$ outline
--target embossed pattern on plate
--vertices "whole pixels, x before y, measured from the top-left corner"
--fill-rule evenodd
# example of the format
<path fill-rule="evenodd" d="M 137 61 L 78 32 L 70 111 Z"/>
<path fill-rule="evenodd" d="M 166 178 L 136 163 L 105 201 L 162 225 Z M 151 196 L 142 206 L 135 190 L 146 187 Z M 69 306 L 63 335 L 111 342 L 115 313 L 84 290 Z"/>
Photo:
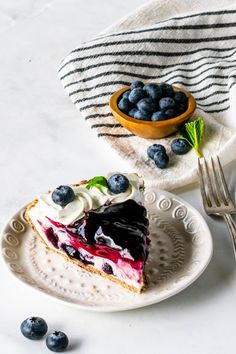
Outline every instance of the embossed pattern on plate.
<path fill-rule="evenodd" d="M 209 229 L 201 215 L 190 205 L 178 197 L 165 191 L 149 189 L 145 191 L 145 201 L 150 222 L 151 249 L 146 268 L 146 272 L 149 284 L 148 289 L 140 295 L 132 293 L 116 284 L 109 281 L 95 274 L 91 274 L 75 265 L 65 261 L 61 256 L 49 251 L 45 247 L 38 239 L 24 219 L 24 208 L 14 215 L 5 228 L 2 235 L 1 252 L 4 262 L 12 274 L 22 282 L 64 303 L 84 309 L 98 311 L 118 311 L 141 307 L 159 302 L 181 291 L 193 282 L 204 270 L 210 261 L 212 253 L 212 241 Z"/>

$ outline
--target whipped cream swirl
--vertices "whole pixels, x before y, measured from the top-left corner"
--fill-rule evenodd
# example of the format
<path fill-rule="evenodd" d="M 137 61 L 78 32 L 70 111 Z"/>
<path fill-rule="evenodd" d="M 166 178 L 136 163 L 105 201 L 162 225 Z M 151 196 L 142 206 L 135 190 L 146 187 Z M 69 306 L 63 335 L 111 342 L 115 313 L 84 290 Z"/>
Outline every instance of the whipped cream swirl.
<path fill-rule="evenodd" d="M 108 188 L 104 187 L 99 188 L 99 189 L 95 186 L 90 189 L 86 188 L 87 183 L 78 186 L 70 185 L 73 190 L 75 194 L 75 199 L 70 203 L 63 207 L 54 203 L 51 196 L 52 192 L 43 195 L 38 198 L 40 211 L 42 213 L 46 216 L 52 219 L 65 225 L 70 224 L 84 216 L 86 211 L 97 208 L 107 203 L 118 203 L 123 202 L 129 199 L 134 199 L 138 204 L 143 204 L 143 193 L 142 195 L 143 180 L 139 178 L 136 174 L 124 174 L 129 180 L 130 184 L 127 190 L 123 193 L 115 194 L 111 192 Z M 107 175 L 107 179 L 113 174 L 115 173 L 111 173 Z"/>

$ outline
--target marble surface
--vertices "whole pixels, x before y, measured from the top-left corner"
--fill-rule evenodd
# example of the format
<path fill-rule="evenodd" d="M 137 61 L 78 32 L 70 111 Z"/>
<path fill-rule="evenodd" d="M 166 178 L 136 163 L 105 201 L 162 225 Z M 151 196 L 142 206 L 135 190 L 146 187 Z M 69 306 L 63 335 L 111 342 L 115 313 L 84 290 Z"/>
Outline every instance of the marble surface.
<path fill-rule="evenodd" d="M 109 170 L 124 170 L 128 167 L 94 135 L 80 117 L 63 90 L 57 77 L 56 70 L 62 58 L 79 43 L 86 40 L 146 1 L 140 0 L 121 1 L 107 0 L 0 0 L 0 33 L 1 55 L 0 75 L 2 83 L 0 105 L 1 120 L 0 139 L 0 179 L 1 183 L 0 226 L 2 227 L 11 215 L 35 196 L 51 187 L 63 183 L 74 182 L 82 178 L 104 173 Z M 228 233 L 222 221 L 206 217 L 202 209 L 198 186 L 191 186 L 175 192 L 191 203 L 203 214 L 211 229 L 214 241 L 214 255 L 211 263 L 203 275 L 191 286 L 181 293 L 159 304 L 139 310 L 112 314 L 102 314 L 77 311 L 72 308 L 61 305 L 39 294 L 15 281 L 1 265 L 0 270 L 0 314 L 0 334 L 1 352 L 7 354 L 29 354 L 33 352 L 48 353 L 43 340 L 36 343 L 24 339 L 19 332 L 19 326 L 22 320 L 31 315 L 38 315 L 45 318 L 48 322 L 50 330 L 60 329 L 68 333 L 71 340 L 70 353 L 127 354 L 132 352 L 140 354 L 148 350 L 152 353 L 210 354 L 231 353 L 234 347 L 234 329 L 236 314 L 235 300 L 236 290 L 236 266 Z M 226 168 L 231 191 L 235 198 L 235 162 Z"/>

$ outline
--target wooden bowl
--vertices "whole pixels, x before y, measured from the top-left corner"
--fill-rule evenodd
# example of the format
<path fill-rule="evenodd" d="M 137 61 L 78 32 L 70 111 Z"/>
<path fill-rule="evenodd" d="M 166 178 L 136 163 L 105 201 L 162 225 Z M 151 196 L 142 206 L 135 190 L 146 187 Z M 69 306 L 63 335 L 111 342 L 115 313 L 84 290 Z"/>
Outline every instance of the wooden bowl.
<path fill-rule="evenodd" d="M 175 92 L 180 91 L 184 92 L 188 99 L 188 107 L 186 111 L 182 114 L 174 118 L 169 119 L 161 121 L 154 122 L 150 121 L 139 120 L 129 116 L 122 112 L 118 107 L 118 101 L 121 95 L 126 91 L 130 89 L 130 86 L 126 86 L 121 89 L 115 92 L 111 97 L 109 103 L 110 109 L 113 115 L 120 123 L 124 127 L 134 134 L 143 138 L 150 139 L 156 139 L 165 137 L 170 135 L 176 132 L 182 127 L 184 123 L 188 121 L 192 115 L 196 107 L 196 102 L 193 96 L 187 91 L 183 89 L 173 86 Z"/>

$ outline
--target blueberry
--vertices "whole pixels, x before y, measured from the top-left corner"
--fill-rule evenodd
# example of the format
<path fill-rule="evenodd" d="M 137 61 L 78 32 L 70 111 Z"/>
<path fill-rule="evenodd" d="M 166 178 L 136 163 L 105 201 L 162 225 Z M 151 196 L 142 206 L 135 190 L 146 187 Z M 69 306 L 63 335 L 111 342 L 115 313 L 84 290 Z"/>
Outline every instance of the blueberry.
<path fill-rule="evenodd" d="M 184 92 L 178 91 L 179 92 L 175 92 L 174 97 L 173 97 L 176 102 L 179 103 L 186 103 L 188 99 Z"/>
<path fill-rule="evenodd" d="M 122 98 L 128 98 L 131 91 L 129 90 L 128 90 L 124 92 L 122 96 Z"/>
<path fill-rule="evenodd" d="M 136 108 L 134 108 L 130 110 L 128 114 L 129 116 L 134 117 L 135 113 L 139 110 Z"/>
<path fill-rule="evenodd" d="M 70 187 L 66 185 L 61 185 L 54 190 L 52 194 L 52 199 L 54 203 L 59 205 L 63 207 L 64 206 L 65 206 L 71 202 L 75 199 L 75 195 L 73 189 Z"/>
<path fill-rule="evenodd" d="M 180 114 L 184 113 L 187 109 L 187 103 L 182 103 L 178 104 L 177 108 L 179 113 Z"/>
<path fill-rule="evenodd" d="M 172 118 L 178 116 L 178 114 L 176 110 L 172 108 L 169 108 L 171 109 L 167 109 L 165 112 L 165 116 L 166 114 L 167 119 Z"/>
<path fill-rule="evenodd" d="M 166 83 L 162 83 L 158 86 L 161 88 L 162 92 L 162 96 L 165 97 L 172 97 L 174 94 L 174 90 L 172 86 L 172 85 Z"/>
<path fill-rule="evenodd" d="M 109 178 L 107 182 L 108 182 L 108 186 L 111 192 L 115 194 L 123 193 L 124 192 L 128 189 L 129 185 L 129 181 L 127 177 L 121 174 L 115 174 L 110 177 Z"/>
<path fill-rule="evenodd" d="M 155 101 L 155 100 L 159 100 L 162 96 L 162 91 L 158 85 L 154 84 L 147 84 L 149 85 L 145 85 L 143 90 L 146 91 L 147 95 Z"/>
<path fill-rule="evenodd" d="M 69 342 L 68 338 L 66 334 L 60 331 L 54 331 L 54 332 L 49 334 L 46 339 L 46 342 L 47 348 L 54 352 L 63 352 L 68 346 Z"/>
<path fill-rule="evenodd" d="M 131 103 L 136 104 L 143 98 L 145 97 L 145 93 L 143 89 L 141 88 L 136 88 L 134 89 L 130 92 L 130 93 L 128 98 Z"/>
<path fill-rule="evenodd" d="M 106 273 L 110 275 L 110 274 L 114 274 L 113 273 L 112 267 L 107 263 L 104 263 L 102 267 L 102 270 Z"/>
<path fill-rule="evenodd" d="M 47 332 L 48 328 L 47 324 L 44 319 L 43 319 L 39 317 L 30 317 L 23 321 L 20 326 L 21 332 L 26 338 L 33 340 L 37 340 L 42 338 Z"/>
<path fill-rule="evenodd" d="M 164 97 L 160 99 L 159 104 L 161 110 L 167 110 L 167 109 L 175 107 L 175 103 L 174 99 L 173 99 L 170 97 Z"/>
<path fill-rule="evenodd" d="M 176 138 L 178 139 L 174 139 L 171 144 L 171 148 L 174 153 L 178 155 L 182 155 L 187 153 L 191 148 L 191 147 L 188 142 L 184 139 L 180 138 Z"/>
<path fill-rule="evenodd" d="M 136 110 L 135 115 L 134 113 L 134 118 L 139 119 L 137 120 L 141 120 L 150 121 L 151 119 L 151 113 L 146 111 L 142 111 Z"/>
<path fill-rule="evenodd" d="M 140 100 L 137 104 L 137 106 L 140 111 L 153 112 L 156 110 L 157 106 L 155 102 L 150 98 L 144 98 Z"/>
<path fill-rule="evenodd" d="M 128 99 L 126 98 L 121 98 L 121 99 L 118 104 L 118 106 L 121 111 L 125 113 L 128 113 L 130 107 L 130 103 Z"/>
<path fill-rule="evenodd" d="M 156 152 L 160 152 L 160 151 L 164 153 L 166 153 L 166 150 L 164 146 L 160 144 L 154 144 L 150 146 L 149 146 L 147 150 L 148 158 L 149 156 L 152 160 L 153 159 Z"/>
<path fill-rule="evenodd" d="M 155 163 L 157 167 L 163 169 L 167 167 L 169 163 L 169 159 L 168 155 L 164 152 L 163 151 L 159 151 L 155 153 L 154 158 L 153 158 Z"/>
<path fill-rule="evenodd" d="M 137 81 L 133 82 L 131 86 L 131 90 L 135 89 L 136 88 L 143 88 L 144 87 L 144 83 L 141 81 Z"/>
<path fill-rule="evenodd" d="M 154 112 L 151 117 L 151 120 L 154 121 L 161 121 L 167 119 L 167 117 L 165 113 L 166 112 L 158 111 L 156 112 Z"/>

